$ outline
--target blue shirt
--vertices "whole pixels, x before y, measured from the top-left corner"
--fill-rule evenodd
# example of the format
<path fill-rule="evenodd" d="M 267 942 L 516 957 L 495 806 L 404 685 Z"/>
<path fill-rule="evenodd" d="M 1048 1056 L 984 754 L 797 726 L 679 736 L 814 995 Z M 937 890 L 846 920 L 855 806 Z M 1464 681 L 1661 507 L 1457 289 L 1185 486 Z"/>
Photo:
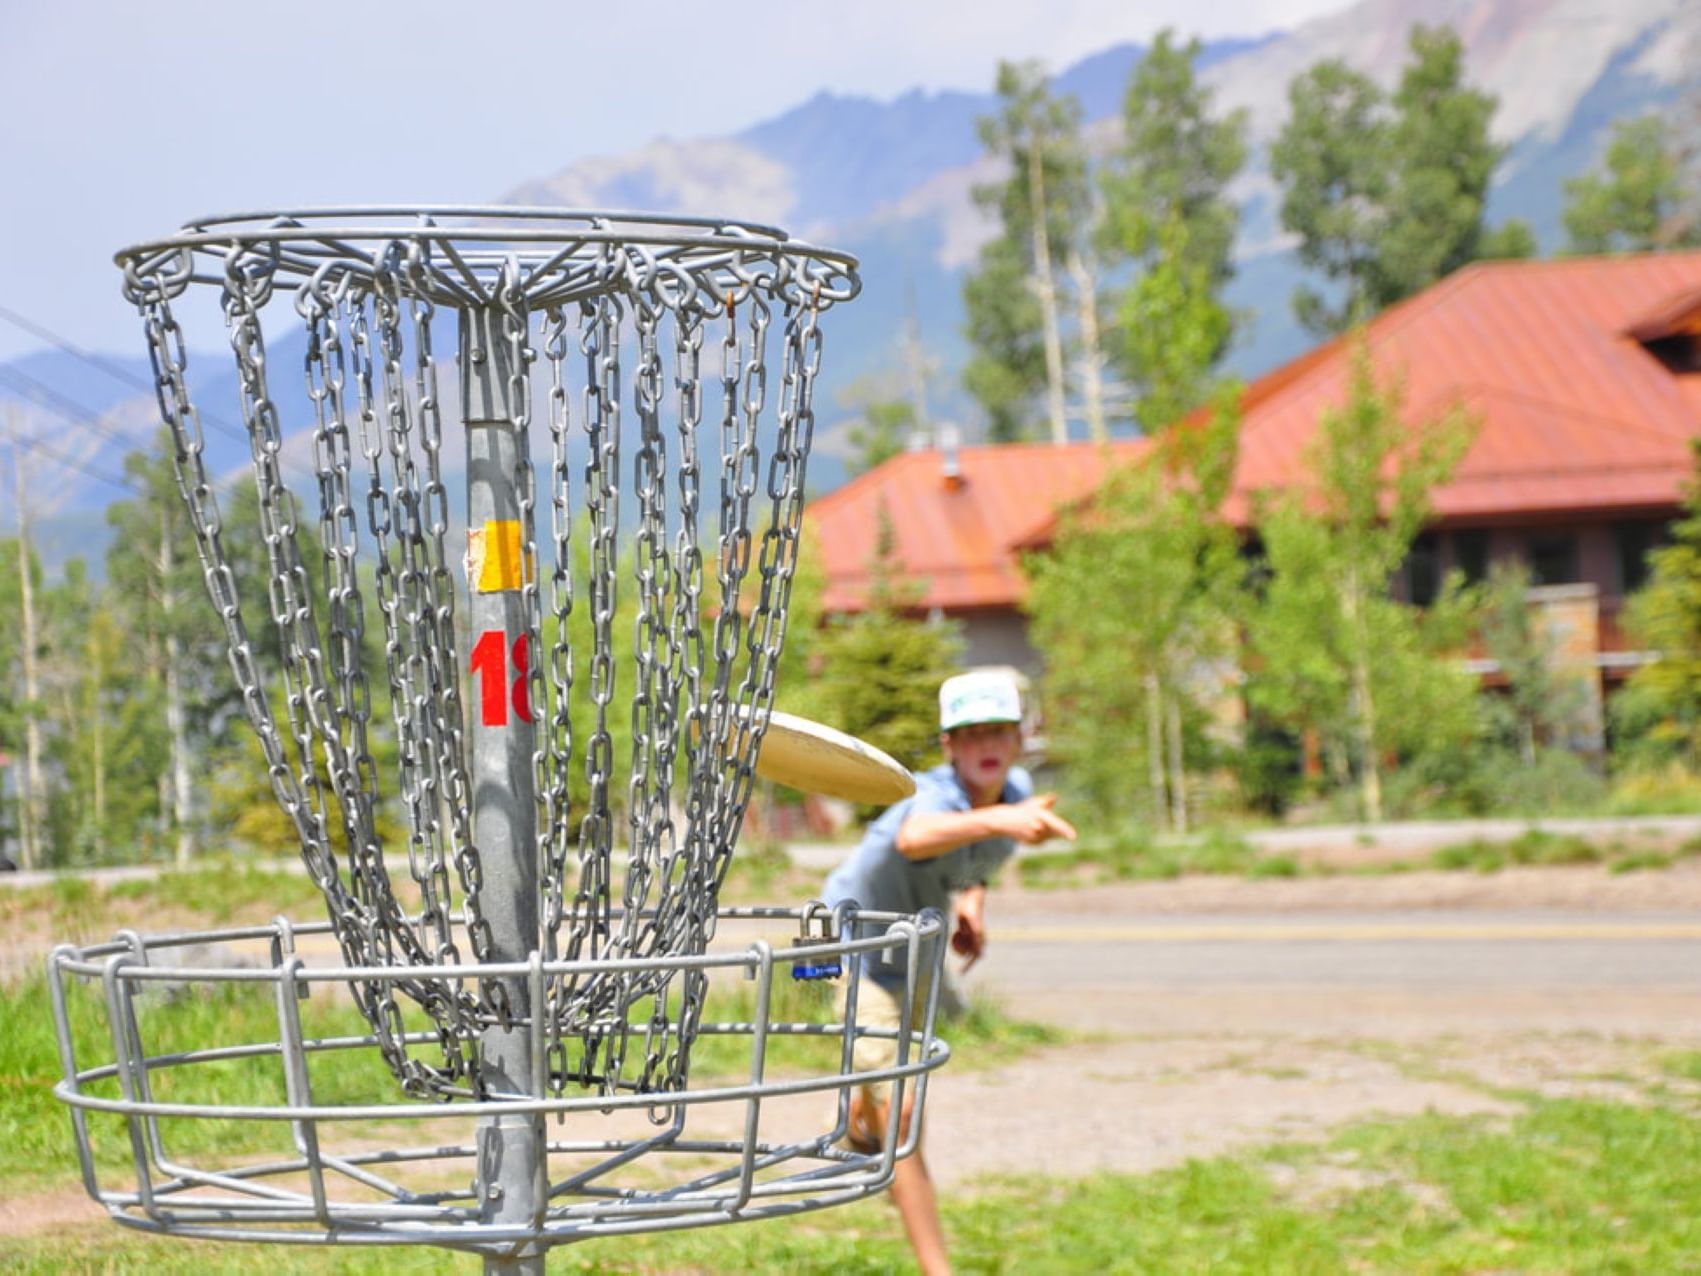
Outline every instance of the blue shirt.
<path fill-rule="evenodd" d="M 828 877 L 824 890 L 825 901 L 833 906 L 848 900 L 870 909 L 914 915 L 932 906 L 950 918 L 951 897 L 955 892 L 986 883 L 1017 850 L 1014 840 L 1000 836 L 981 839 L 928 859 L 912 860 L 900 854 L 895 845 L 900 826 L 910 815 L 970 811 L 972 800 L 953 767 L 948 762 L 917 776 L 917 793 L 886 810 L 868 829 L 855 852 Z M 901 982 L 904 973 L 901 953 L 870 953 L 865 960 L 867 973 L 884 983 Z M 999 800 L 1003 803 L 1019 802 L 1033 796 L 1032 780 L 1024 769 L 1014 766 L 1008 773 Z"/>

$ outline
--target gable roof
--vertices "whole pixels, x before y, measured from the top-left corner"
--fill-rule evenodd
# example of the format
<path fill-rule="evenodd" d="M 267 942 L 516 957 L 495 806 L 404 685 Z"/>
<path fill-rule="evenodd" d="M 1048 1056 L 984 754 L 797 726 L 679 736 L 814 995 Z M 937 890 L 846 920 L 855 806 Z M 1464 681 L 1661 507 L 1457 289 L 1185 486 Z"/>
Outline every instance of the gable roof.
<path fill-rule="evenodd" d="M 1449 483 L 1431 494 L 1438 523 L 1478 524 L 1529 517 L 1675 510 L 1693 464 L 1689 441 L 1701 433 L 1701 373 L 1669 365 L 1643 343 L 1692 334 L 1701 324 L 1701 252 L 1474 264 L 1381 314 L 1362 333 L 1379 380 L 1402 383 L 1405 419 L 1425 422 L 1459 406 L 1479 423 L 1474 442 Z M 805 515 L 826 565 L 828 610 L 853 610 L 861 604 L 883 507 L 889 517 L 898 559 L 923 588 L 921 606 L 953 610 L 1014 605 L 1025 595 L 1019 552 L 1050 541 L 1060 509 L 1090 496 L 1106 467 L 1142 456 L 1147 444 L 1132 440 L 1108 445 L 1005 445 L 961 449 L 961 482 L 948 482 L 936 450 L 903 454 L 811 504 Z M 1307 450 L 1322 412 L 1345 402 L 1351 369 L 1352 339 L 1332 339 L 1252 383 L 1244 392 L 1239 465 L 1225 514 L 1240 526 L 1249 524 L 1256 492 L 1304 485 Z"/>

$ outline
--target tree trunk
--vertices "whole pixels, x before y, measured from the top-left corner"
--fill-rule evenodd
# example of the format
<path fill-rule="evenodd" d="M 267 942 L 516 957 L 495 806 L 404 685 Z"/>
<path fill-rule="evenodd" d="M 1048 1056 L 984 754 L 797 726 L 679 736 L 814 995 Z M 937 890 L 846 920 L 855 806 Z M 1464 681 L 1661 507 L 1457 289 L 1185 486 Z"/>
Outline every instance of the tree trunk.
<path fill-rule="evenodd" d="M 1151 794 L 1154 820 L 1164 820 L 1168 807 L 1164 763 L 1162 690 L 1157 674 L 1153 672 L 1147 674 L 1144 679 L 1147 693 L 1147 735 L 1148 777 Z"/>
<path fill-rule="evenodd" d="M 1351 673 L 1350 686 L 1354 710 L 1352 726 L 1355 750 L 1358 759 L 1361 808 L 1365 821 L 1378 824 L 1383 817 L 1374 695 L 1371 688 L 1369 639 L 1364 622 L 1364 601 L 1361 595 L 1357 570 L 1349 573 L 1344 600 L 1352 641 Z"/>
<path fill-rule="evenodd" d="M 1187 789 L 1183 747 L 1182 712 L 1179 696 L 1170 696 L 1166 702 L 1172 827 L 1177 834 L 1188 833 Z"/>
<path fill-rule="evenodd" d="M 162 627 L 164 631 L 164 681 L 169 748 L 171 811 L 175 834 L 174 860 L 178 868 L 186 868 L 195 850 L 191 819 L 191 779 L 186 708 L 181 684 L 182 644 L 174 630 L 176 603 L 173 580 L 174 556 L 167 519 L 162 514 L 159 564 L 160 570 Z"/>
<path fill-rule="evenodd" d="M 19 528 L 19 559 L 26 760 L 20 796 L 20 839 L 21 867 L 26 870 L 40 866 L 42 828 L 41 805 L 44 794 L 41 759 L 42 751 L 38 706 L 37 636 L 33 603 L 33 584 L 23 452 L 21 446 L 14 448 L 17 512 Z"/>
<path fill-rule="evenodd" d="M 104 859 L 104 837 L 106 813 L 106 772 L 103 707 L 100 695 L 100 683 L 97 681 L 91 728 L 93 821 L 92 850 L 97 861 Z"/>
<path fill-rule="evenodd" d="M 1108 434 L 1103 403 L 1102 373 L 1103 364 L 1098 323 L 1096 285 L 1092 273 L 1078 248 L 1072 248 L 1069 254 L 1067 266 L 1076 288 L 1076 298 L 1082 350 L 1081 362 L 1082 372 L 1083 407 L 1089 438 L 1096 442 L 1108 441 Z"/>
<path fill-rule="evenodd" d="M 1034 264 L 1034 285 L 1042 314 L 1044 351 L 1046 364 L 1048 415 L 1053 444 L 1068 443 L 1063 390 L 1063 363 L 1055 281 L 1050 250 L 1043 172 L 1043 153 L 1038 135 L 1034 134 L 1029 157 L 1029 188 Z"/>

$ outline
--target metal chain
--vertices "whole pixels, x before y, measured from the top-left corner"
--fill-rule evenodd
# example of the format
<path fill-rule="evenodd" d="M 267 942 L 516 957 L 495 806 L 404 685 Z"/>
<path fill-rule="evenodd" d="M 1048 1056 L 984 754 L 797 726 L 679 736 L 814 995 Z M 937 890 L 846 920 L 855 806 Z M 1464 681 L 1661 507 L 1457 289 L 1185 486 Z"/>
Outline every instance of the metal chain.
<path fill-rule="evenodd" d="M 533 755 L 543 956 L 580 961 L 702 952 L 713 935 L 718 897 L 753 786 L 755 750 L 767 726 L 790 605 L 821 347 L 818 313 L 846 290 L 834 267 L 743 247 L 693 259 L 635 244 L 579 245 L 527 276 L 525 262 L 507 257 L 489 285 L 507 348 L 516 429 L 527 689 L 539 736 Z M 308 272 L 266 240 L 233 242 L 222 256 L 224 306 L 249 438 L 267 566 L 267 603 L 282 657 L 269 677 L 248 636 L 186 382 L 187 355 L 169 302 L 194 281 L 178 257 L 161 254 L 126 277 L 145 324 L 158 394 L 211 595 L 223 623 L 244 708 L 259 737 L 269 777 L 351 966 L 459 964 L 458 929 L 481 962 L 493 941 L 479 901 L 484 878 L 473 836 L 462 675 L 432 320 L 442 302 L 470 305 L 471 265 L 444 239 L 449 274 L 433 265 L 434 238 L 415 234 L 354 256 L 329 243 Z M 702 976 L 668 969 L 552 977 L 531 1022 L 543 1028 L 551 1085 L 663 1093 L 683 1088 L 707 990 Z M 357 983 L 353 992 L 386 1062 L 410 1094 L 444 1097 L 480 1093 L 479 1034 L 514 1017 L 496 981 L 415 980 Z M 282 479 L 283 426 L 270 389 L 261 314 L 284 270 L 307 276 L 294 297 L 304 324 L 322 580 L 315 582 L 302 551 L 295 498 Z M 551 464 L 547 630 L 535 529 L 537 492 L 530 459 L 530 369 L 541 352 L 547 370 Z M 718 319 L 721 347 L 713 582 L 704 559 L 702 346 Z M 386 787 L 373 748 L 389 724 L 408 867 L 421 901 L 411 916 L 398 904 L 378 831 Z M 620 555 L 624 394 L 633 404 L 631 551 Z M 417 1004 L 437 1027 L 440 1063 L 411 1054 L 402 1002 Z M 383 625 L 384 704 L 367 668 L 368 587 Z M 630 572 L 632 661 L 623 665 L 616 617 L 623 574 Z M 779 394 L 769 399 L 769 351 L 776 301 L 783 309 Z M 614 909 L 617 795 L 623 791 L 626 846 L 619 915 Z M 631 756 L 615 757 L 611 716 L 630 693 Z M 583 447 L 583 549 L 575 543 L 573 467 Z M 573 346 L 582 360 L 582 434 L 571 416 Z M 637 344 L 631 382 L 622 379 L 624 332 Z M 588 799 L 573 811 L 576 748 Z M 362 486 L 369 544 L 361 545 L 356 488 Z M 578 676 L 589 705 L 572 704 Z"/>

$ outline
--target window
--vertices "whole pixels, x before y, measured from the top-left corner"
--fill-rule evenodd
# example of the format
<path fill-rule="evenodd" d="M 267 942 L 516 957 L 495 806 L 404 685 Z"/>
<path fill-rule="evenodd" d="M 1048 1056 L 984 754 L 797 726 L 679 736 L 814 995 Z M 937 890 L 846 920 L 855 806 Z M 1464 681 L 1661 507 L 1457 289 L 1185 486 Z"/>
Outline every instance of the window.
<path fill-rule="evenodd" d="M 1664 542 L 1666 529 L 1663 523 L 1648 521 L 1617 523 L 1612 530 L 1618 567 L 1618 581 L 1621 595 L 1629 595 L 1644 584 L 1649 574 L 1648 553 Z"/>
<path fill-rule="evenodd" d="M 1438 538 L 1432 533 L 1422 533 L 1415 538 L 1409 550 L 1404 569 L 1406 600 L 1417 606 L 1427 606 L 1433 603 L 1440 590 L 1442 573 Z"/>
<path fill-rule="evenodd" d="M 1530 536 L 1528 543 L 1529 564 L 1532 584 L 1539 586 L 1574 583 L 1579 580 L 1578 551 L 1575 536 L 1567 534 Z"/>
<path fill-rule="evenodd" d="M 1490 540 L 1488 530 L 1473 529 L 1453 532 L 1452 542 L 1454 566 L 1462 573 L 1467 584 L 1478 584 L 1485 580 L 1488 573 Z"/>

